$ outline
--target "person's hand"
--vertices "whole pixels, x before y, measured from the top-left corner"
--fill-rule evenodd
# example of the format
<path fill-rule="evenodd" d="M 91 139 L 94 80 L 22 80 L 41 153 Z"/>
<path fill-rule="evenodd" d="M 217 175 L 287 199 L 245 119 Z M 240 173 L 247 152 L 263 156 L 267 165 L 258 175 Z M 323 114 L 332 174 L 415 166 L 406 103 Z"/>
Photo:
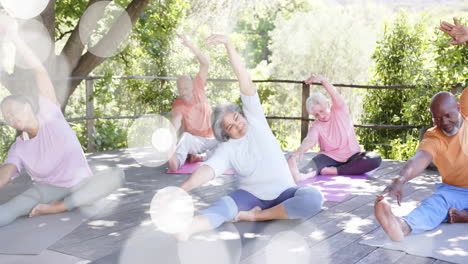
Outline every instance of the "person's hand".
<path fill-rule="evenodd" d="M 210 46 L 222 44 L 226 45 L 230 44 L 230 40 L 228 36 L 224 35 L 223 35 L 216 34 L 212 35 L 205 40 L 206 44 L 206 45 Z"/>
<path fill-rule="evenodd" d="M 290 160 L 291 158 L 295 158 L 297 157 L 300 162 L 303 159 L 304 155 L 305 154 L 301 151 L 299 150 L 290 155 Z"/>
<path fill-rule="evenodd" d="M 453 18 L 454 22 L 454 25 L 444 21 L 441 24 L 439 29 L 444 32 L 450 36 L 455 40 L 450 41 L 446 44 L 457 45 L 462 44 L 468 42 L 468 27 L 464 26 L 465 25 L 460 24 L 456 18 Z"/>
<path fill-rule="evenodd" d="M 182 45 L 186 46 L 187 48 L 190 44 L 191 46 L 191 43 L 189 39 L 184 35 L 179 33 L 176 33 L 176 34 L 181 40 Z"/>
<path fill-rule="evenodd" d="M 403 195 L 403 188 L 405 181 L 403 181 L 399 178 L 394 178 L 391 184 L 387 186 L 381 194 L 377 196 L 377 200 L 375 201 L 379 201 L 389 196 L 394 196 L 397 198 L 397 202 L 399 206 L 401 206 L 401 202 Z"/>
<path fill-rule="evenodd" d="M 326 77 L 325 79 L 322 75 L 312 75 L 304 81 L 306 84 L 317 83 L 321 83 L 325 81 L 326 81 Z"/>
<path fill-rule="evenodd" d="M 0 14 L 0 41 L 9 40 L 11 40 L 17 36 L 18 30 L 18 25 L 15 19 L 11 17 L 4 15 Z"/>

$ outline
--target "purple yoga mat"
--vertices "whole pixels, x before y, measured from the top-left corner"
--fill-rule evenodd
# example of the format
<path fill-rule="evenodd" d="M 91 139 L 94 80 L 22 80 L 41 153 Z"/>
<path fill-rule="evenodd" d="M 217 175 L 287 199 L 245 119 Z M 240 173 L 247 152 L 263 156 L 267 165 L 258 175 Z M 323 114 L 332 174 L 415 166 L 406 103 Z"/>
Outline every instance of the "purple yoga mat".
<path fill-rule="evenodd" d="M 173 172 L 172 172 L 168 170 L 165 172 L 168 174 L 190 174 L 198 168 L 201 164 L 201 162 L 197 162 L 191 163 L 186 162 L 185 164 L 180 167 L 177 171 Z M 229 170 L 225 172 L 222 174 L 229 175 L 233 175 L 235 174 L 233 170 Z"/>
<path fill-rule="evenodd" d="M 340 202 L 350 195 L 352 191 L 355 187 L 360 185 L 361 182 L 367 179 L 370 174 L 367 173 L 362 175 L 320 175 L 298 182 L 298 185 L 309 185 L 317 187 L 324 195 L 326 201 L 336 202 Z"/>

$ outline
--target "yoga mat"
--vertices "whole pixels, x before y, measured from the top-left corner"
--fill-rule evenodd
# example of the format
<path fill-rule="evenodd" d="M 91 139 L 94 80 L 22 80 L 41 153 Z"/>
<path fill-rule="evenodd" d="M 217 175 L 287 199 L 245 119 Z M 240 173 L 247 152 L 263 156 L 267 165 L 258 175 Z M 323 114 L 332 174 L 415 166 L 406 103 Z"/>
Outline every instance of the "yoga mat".
<path fill-rule="evenodd" d="M 178 241 L 173 235 L 157 231 L 152 225 L 146 226 L 140 226 L 125 242 L 119 249 L 108 255 L 92 262 L 94 264 L 132 264 L 136 263 L 143 264 L 162 263 L 167 264 L 208 263 L 239 264 L 242 249 L 239 235 L 232 223 L 223 225 L 217 229 L 196 234 L 187 241 Z"/>
<path fill-rule="evenodd" d="M 110 202 L 103 200 L 97 202 L 92 206 L 84 207 L 68 212 L 57 214 L 32 217 L 20 217 L 10 224 L 0 228 L 0 254 L 29 255 L 38 255 L 52 245 L 76 228 L 93 215 L 107 206 Z"/>
<path fill-rule="evenodd" d="M 415 235 L 407 235 L 404 240 L 400 242 L 394 242 L 390 240 L 384 231 L 380 228 L 368 235 L 358 243 L 371 246 L 382 247 L 389 249 L 403 251 L 409 254 L 424 257 L 430 257 L 449 262 L 464 264 L 468 263 L 468 223 L 464 223 L 450 224 L 444 223 L 434 230 Z"/>
<path fill-rule="evenodd" d="M 201 164 L 201 162 L 197 162 L 191 163 L 186 162 L 185 164 L 180 167 L 177 171 L 173 172 L 172 172 L 168 170 L 165 172 L 168 174 L 190 174 L 198 168 Z M 236 173 L 232 170 L 229 170 L 225 172 L 222 174 L 229 175 L 233 175 Z"/>
<path fill-rule="evenodd" d="M 324 195 L 326 201 L 336 202 L 340 202 L 350 195 L 353 190 L 369 177 L 368 173 L 361 175 L 320 175 L 298 182 L 299 186 L 309 185 L 317 187 Z"/>
<path fill-rule="evenodd" d="M 69 255 L 60 253 L 55 251 L 47 250 L 38 255 L 0 255 L 0 263 L 5 264 L 28 264 L 35 263 L 58 264 L 70 264 L 85 263 L 89 262 L 86 260 Z"/>
<path fill-rule="evenodd" d="M 275 220 L 277 221 L 225 223 L 215 230 L 196 234 L 187 242 L 178 242 L 172 235 L 152 230 L 146 227 L 142 227 L 115 252 L 92 262 L 92 264 L 108 264 L 159 263 L 172 264 L 201 263 L 217 263 L 230 264 L 239 263 L 255 254 L 269 245 L 275 237 L 277 235 L 283 232 L 291 232 L 299 224 L 303 222 L 300 220 Z M 284 245 L 284 250 L 288 250 L 287 245 Z"/>

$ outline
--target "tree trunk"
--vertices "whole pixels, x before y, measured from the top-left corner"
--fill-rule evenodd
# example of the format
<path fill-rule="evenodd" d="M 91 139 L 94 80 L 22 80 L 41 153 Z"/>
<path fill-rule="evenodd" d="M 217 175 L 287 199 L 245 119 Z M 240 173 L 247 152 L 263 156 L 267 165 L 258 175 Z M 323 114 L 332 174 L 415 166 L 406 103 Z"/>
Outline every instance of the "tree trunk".
<path fill-rule="evenodd" d="M 83 55 L 79 59 L 76 65 L 71 72 L 71 76 L 87 76 L 98 66 L 103 62 L 104 62 L 106 58 L 100 57 L 93 54 L 88 51 Z M 127 6 L 126 10 L 130 18 L 133 27 L 141 14 L 147 6 L 151 0 L 134 0 Z M 112 39 L 117 35 L 121 35 L 121 29 L 119 26 L 119 19 L 117 19 L 115 24 L 111 27 L 107 35 L 102 38 L 95 46 L 103 46 L 103 45 L 112 49 L 119 45 L 120 43 L 113 42 Z M 64 106 L 68 103 L 68 99 L 82 81 L 83 80 L 73 80 L 69 82 L 69 83 L 61 102 Z M 78 24 L 77 26 L 74 31 L 78 31 Z"/>
<path fill-rule="evenodd" d="M 64 111 L 70 97 L 82 80 L 63 80 L 73 75 L 79 77 L 87 76 L 98 66 L 107 59 L 99 57 L 89 52 L 82 55 L 85 47 L 80 40 L 79 29 L 79 20 L 66 43 L 60 55 L 55 55 L 55 47 L 44 64 L 53 80 L 58 100 L 62 106 L 62 111 Z M 37 95 L 34 78 L 30 70 L 26 70 L 16 67 L 12 75 L 7 74 L 2 68 L 0 71 L 0 79 L 4 85 L 12 94 L 20 94 L 29 95 L 33 97 Z M 50 0 L 48 5 L 38 18 L 46 28 L 53 43 L 55 43 L 55 25 L 56 21 L 55 14 L 55 0 Z M 134 26 L 140 16 L 151 0 L 134 0 L 127 6 L 126 10 Z M 110 29 L 107 35 L 102 38 L 95 46 L 102 46 L 112 48 L 120 44 L 110 41 L 115 35 L 120 33 L 120 29 L 117 22 Z M 106 0 L 89 0 L 88 7 L 95 3 Z M 33 45 L 33 43 L 28 43 L 28 45 Z"/>

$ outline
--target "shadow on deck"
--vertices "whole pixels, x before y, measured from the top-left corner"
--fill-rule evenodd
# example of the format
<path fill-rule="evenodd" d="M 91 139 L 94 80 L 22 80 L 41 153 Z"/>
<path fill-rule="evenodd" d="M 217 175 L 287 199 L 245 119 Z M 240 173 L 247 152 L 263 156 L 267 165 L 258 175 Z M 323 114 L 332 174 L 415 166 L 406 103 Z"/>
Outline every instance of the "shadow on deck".
<path fill-rule="evenodd" d="M 165 166 L 154 168 L 140 166 L 124 149 L 102 153 L 95 153 L 87 156 L 91 166 L 95 168 L 119 167 L 125 170 L 126 182 L 124 186 L 111 195 L 112 200 L 108 206 L 51 246 L 40 256 L 30 256 L 24 263 L 192 263 L 198 264 L 225 263 L 262 263 L 300 263 L 293 260 L 271 260 L 271 246 L 266 247 L 276 234 L 287 231 L 278 241 L 305 241 L 303 245 L 319 263 L 375 263 L 376 259 L 380 263 L 448 263 L 438 260 L 413 256 L 402 252 L 358 244 L 363 236 L 373 231 L 379 227 L 373 215 L 373 204 L 376 194 L 380 193 L 401 168 L 404 162 L 385 160 L 377 171 L 348 197 L 340 203 L 326 201 L 322 211 L 306 221 L 288 220 L 257 223 L 229 223 L 206 235 L 199 244 L 190 243 L 178 244 L 172 236 L 155 231 L 149 215 L 150 202 L 157 190 L 169 186 L 179 186 L 189 175 L 165 174 Z M 191 192 L 197 209 L 204 208 L 237 188 L 235 177 L 224 175 L 215 180 Z M 435 183 L 441 181 L 437 172 L 426 171 L 423 176 L 418 177 L 405 186 L 405 203 L 417 203 L 432 193 Z M 26 177 L 14 181 L 7 192 L 12 195 L 25 188 L 27 181 Z M 240 234 L 242 240 L 236 239 L 231 234 Z M 66 261 L 56 261 L 64 256 L 68 257 Z M 310 160 L 312 154 L 307 154 L 306 158 Z"/>

